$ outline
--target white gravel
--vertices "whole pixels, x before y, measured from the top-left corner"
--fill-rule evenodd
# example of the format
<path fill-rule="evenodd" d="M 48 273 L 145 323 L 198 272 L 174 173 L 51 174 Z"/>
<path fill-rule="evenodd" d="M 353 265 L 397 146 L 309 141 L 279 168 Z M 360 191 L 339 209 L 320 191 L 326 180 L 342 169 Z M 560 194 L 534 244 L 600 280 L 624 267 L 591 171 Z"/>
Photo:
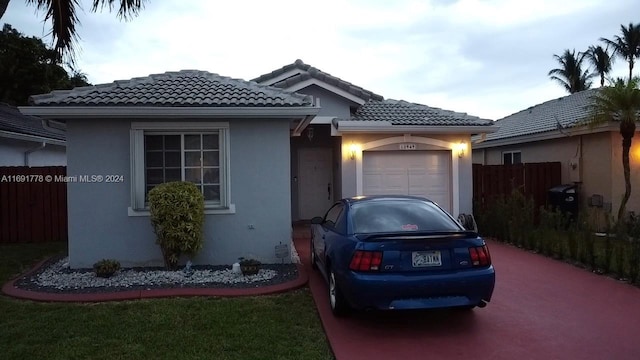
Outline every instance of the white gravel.
<path fill-rule="evenodd" d="M 148 286 L 201 284 L 210 283 L 235 284 L 240 283 L 253 283 L 272 279 L 278 274 L 276 270 L 266 269 L 260 269 L 259 273 L 255 275 L 244 276 L 240 274 L 233 273 L 231 269 L 217 270 L 201 270 L 193 269 L 189 272 L 181 270 L 175 271 L 156 270 L 152 271 L 139 271 L 128 269 L 118 271 L 110 278 L 97 277 L 93 271 L 71 271 L 63 266 L 68 262 L 68 258 L 63 258 L 39 274 L 33 280 L 38 286 L 54 288 L 59 290 L 76 289 L 85 289 L 107 287 L 119 287 Z"/>

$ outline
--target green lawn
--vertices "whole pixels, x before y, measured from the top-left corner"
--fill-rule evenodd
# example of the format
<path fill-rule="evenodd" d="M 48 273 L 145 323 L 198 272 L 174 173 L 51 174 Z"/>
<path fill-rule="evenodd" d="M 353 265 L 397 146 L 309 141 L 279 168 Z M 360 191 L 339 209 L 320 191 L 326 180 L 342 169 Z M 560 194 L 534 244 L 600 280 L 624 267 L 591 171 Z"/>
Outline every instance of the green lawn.
<path fill-rule="evenodd" d="M 182 298 L 89 304 L 63 304 L 30 302 L 0 296 L 0 354 L 3 359 L 225 359 L 333 359 L 332 355 L 322 328 L 309 289 L 304 289 L 280 295 L 248 298 Z M 63 246 L 59 244 L 37 244 L 39 245 L 0 246 L 0 282 L 4 283 L 12 276 L 26 269 L 45 255 L 61 251 Z"/>

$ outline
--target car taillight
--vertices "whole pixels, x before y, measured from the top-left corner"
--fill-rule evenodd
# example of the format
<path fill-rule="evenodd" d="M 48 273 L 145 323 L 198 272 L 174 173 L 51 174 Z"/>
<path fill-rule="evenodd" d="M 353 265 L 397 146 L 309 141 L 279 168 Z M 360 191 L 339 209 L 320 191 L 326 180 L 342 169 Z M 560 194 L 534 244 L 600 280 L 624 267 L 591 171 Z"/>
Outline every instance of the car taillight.
<path fill-rule="evenodd" d="M 491 260 L 490 256 L 489 251 L 486 245 L 475 247 L 470 247 L 469 249 L 472 265 L 478 267 L 488 266 L 491 265 Z"/>
<path fill-rule="evenodd" d="M 382 260 L 382 252 L 378 251 L 370 251 L 356 250 L 351 260 L 349 268 L 354 271 L 379 271 Z"/>

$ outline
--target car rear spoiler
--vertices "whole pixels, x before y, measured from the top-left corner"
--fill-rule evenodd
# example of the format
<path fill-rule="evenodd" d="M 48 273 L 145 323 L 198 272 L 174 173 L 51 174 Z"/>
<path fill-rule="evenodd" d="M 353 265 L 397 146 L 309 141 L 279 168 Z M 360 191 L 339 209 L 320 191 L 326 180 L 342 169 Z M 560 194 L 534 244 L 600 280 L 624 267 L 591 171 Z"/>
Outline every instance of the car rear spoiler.
<path fill-rule="evenodd" d="M 437 232 L 416 232 L 394 233 L 370 233 L 366 234 L 362 233 L 353 234 L 356 238 L 362 241 L 381 241 L 385 239 L 407 240 L 430 239 L 440 239 L 445 237 L 454 238 L 477 238 L 479 233 L 472 231 L 439 231 Z"/>

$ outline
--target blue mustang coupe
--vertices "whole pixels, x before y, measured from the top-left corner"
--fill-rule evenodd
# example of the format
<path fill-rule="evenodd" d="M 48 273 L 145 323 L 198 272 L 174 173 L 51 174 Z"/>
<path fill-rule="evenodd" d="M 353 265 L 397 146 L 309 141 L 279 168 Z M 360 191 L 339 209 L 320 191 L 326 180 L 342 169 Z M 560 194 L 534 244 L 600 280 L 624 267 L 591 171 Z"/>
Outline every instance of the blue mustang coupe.
<path fill-rule="evenodd" d="M 333 205 L 323 217 L 312 218 L 311 224 L 311 263 L 313 268 L 319 270 L 329 284 L 329 300 L 332 311 L 337 316 L 346 314 L 350 309 L 365 310 L 369 309 L 390 310 L 453 307 L 465 308 L 484 307 L 491 298 L 495 281 L 495 274 L 486 242 L 475 232 L 466 230 L 454 218 L 432 201 L 423 198 L 407 196 L 369 196 L 344 199 Z"/>

